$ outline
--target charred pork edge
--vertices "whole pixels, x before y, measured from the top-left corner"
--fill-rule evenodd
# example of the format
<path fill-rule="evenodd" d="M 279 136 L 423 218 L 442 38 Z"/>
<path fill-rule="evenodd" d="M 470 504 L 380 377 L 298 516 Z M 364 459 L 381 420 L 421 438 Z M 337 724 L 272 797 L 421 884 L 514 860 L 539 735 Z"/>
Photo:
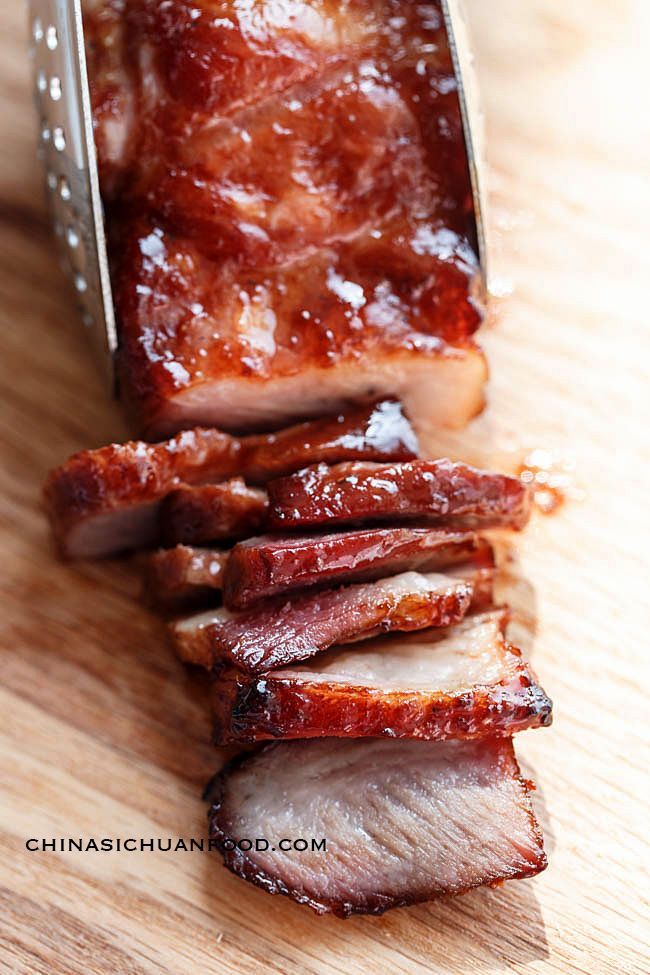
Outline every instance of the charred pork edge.
<path fill-rule="evenodd" d="M 279 748 L 283 742 L 273 742 L 251 754 L 241 753 L 229 761 L 206 785 L 204 796 L 210 803 L 208 813 L 209 837 L 216 842 L 225 866 L 234 874 L 271 894 L 287 896 L 297 903 L 309 906 L 317 915 L 332 914 L 341 919 L 347 919 L 354 915 L 380 915 L 390 909 L 436 900 L 442 897 L 459 896 L 482 886 L 497 888 L 508 880 L 525 879 L 541 873 L 549 864 L 544 848 L 542 831 L 533 809 L 530 793 L 535 789 L 534 783 L 523 776 L 513 748 L 514 779 L 519 787 L 522 801 L 525 806 L 532 833 L 540 851 L 537 862 L 505 878 L 490 882 L 477 882 L 455 892 L 432 894 L 423 890 L 408 897 L 396 898 L 389 895 L 375 894 L 366 898 L 364 905 L 338 899 L 332 901 L 316 900 L 263 871 L 242 851 L 235 846 L 234 850 L 226 849 L 225 844 L 237 839 L 229 835 L 216 825 L 216 818 L 223 803 L 227 777 L 232 772 L 254 760 L 262 750 Z"/>

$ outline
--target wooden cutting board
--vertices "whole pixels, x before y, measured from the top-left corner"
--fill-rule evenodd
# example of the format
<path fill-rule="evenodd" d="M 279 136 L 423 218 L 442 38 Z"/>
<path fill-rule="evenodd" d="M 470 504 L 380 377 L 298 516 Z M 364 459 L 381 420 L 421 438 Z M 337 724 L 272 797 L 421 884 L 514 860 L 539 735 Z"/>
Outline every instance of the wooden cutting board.
<path fill-rule="evenodd" d="M 186 837 L 205 833 L 201 787 L 222 758 L 207 745 L 209 725 L 202 687 L 175 662 L 155 621 L 137 604 L 137 576 L 123 564 L 62 566 L 53 558 L 38 501 L 46 470 L 74 450 L 124 436 L 118 411 L 103 395 L 53 255 L 36 167 L 22 4 L 1 4 L 0 111 L 5 130 L 0 161 L 2 376 L 0 522 L 2 537 L 2 632 L 0 870 L 2 972 L 56 975 L 244 973 L 491 972 L 595 973 L 648 972 L 650 961 L 643 948 L 644 888 L 647 884 L 647 757 L 641 751 L 647 725 L 647 584 L 642 561 L 648 550 L 648 336 L 646 322 L 650 227 L 647 41 L 648 5 L 639 0 L 579 0 L 571 5 L 544 0 L 471 0 L 469 6 L 488 124 L 495 288 L 508 296 L 495 302 L 494 325 L 483 332 L 492 367 L 489 411 L 446 449 L 470 457 L 518 457 L 528 448 L 550 448 L 574 465 L 575 497 L 550 519 L 538 516 L 521 544 L 521 560 L 534 591 L 539 621 L 533 660 L 557 707 L 554 728 L 520 736 L 517 746 L 526 772 L 539 783 L 536 803 L 546 834 L 550 868 L 539 878 L 370 919 L 320 919 L 282 898 L 272 898 L 229 875 L 213 855 L 195 853 L 28 853 L 24 843 L 30 837 Z"/>

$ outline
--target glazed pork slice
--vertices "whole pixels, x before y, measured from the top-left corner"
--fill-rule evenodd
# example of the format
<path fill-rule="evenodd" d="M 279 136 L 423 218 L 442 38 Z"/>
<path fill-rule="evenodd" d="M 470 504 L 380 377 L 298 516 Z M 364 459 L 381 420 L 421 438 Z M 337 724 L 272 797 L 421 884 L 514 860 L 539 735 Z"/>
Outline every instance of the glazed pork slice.
<path fill-rule="evenodd" d="M 254 756 L 236 760 L 211 784 L 210 836 L 218 845 L 229 870 L 273 894 L 284 894 L 324 915 L 380 914 L 390 908 L 461 893 L 482 885 L 496 886 L 506 880 L 531 877 L 547 866 L 541 831 L 534 815 L 530 797 L 531 784 L 522 778 L 510 739 L 499 738 L 468 742 L 431 742 L 407 740 L 327 740 L 273 743 Z M 282 850 L 278 841 L 290 836 L 325 842 L 325 849 Z M 236 841 L 251 837 L 266 837 L 269 841 L 268 849 L 242 851 Z"/>
<path fill-rule="evenodd" d="M 216 482 L 238 475 L 256 484 L 316 461 L 334 462 L 356 457 L 376 460 L 407 459 L 417 455 L 417 439 L 399 404 L 391 400 L 350 409 L 346 412 L 265 435 L 237 438 L 216 429 L 190 429 L 163 443 L 130 442 L 79 452 L 49 474 L 45 487 L 45 500 L 56 539 L 62 552 L 69 557 L 99 557 L 154 544 L 159 540 L 158 510 L 161 499 L 180 486 Z"/>
<path fill-rule="evenodd" d="M 159 523 L 162 540 L 168 545 L 181 544 L 198 544 L 243 537 L 259 530 L 264 522 L 268 506 L 267 494 L 263 489 L 250 487 L 239 477 L 218 484 L 178 488 L 163 499 L 160 509 Z"/>
<path fill-rule="evenodd" d="M 427 519 L 445 526 L 484 527 L 498 526 L 520 531 L 526 525 L 531 511 L 531 491 L 518 478 L 480 470 L 462 463 L 439 459 L 390 464 L 354 462 L 330 466 L 319 464 L 268 484 L 270 503 L 268 526 L 271 531 L 299 530 L 366 521 Z"/>
<path fill-rule="evenodd" d="M 349 647 L 332 648 L 304 664 L 282 667 L 257 676 L 220 675 L 213 688 L 216 742 L 220 744 L 278 739 L 325 737 L 369 737 L 418 738 L 434 740 L 479 738 L 513 734 L 522 730 L 551 724 L 552 704 L 517 650 L 504 639 L 504 612 L 466 618 L 464 622 L 439 635 L 437 630 L 382 637 Z"/>
<path fill-rule="evenodd" d="M 230 609 L 244 609 L 259 601 L 282 592 L 319 585 L 328 586 L 355 581 L 368 581 L 406 571 L 432 571 L 469 560 L 493 565 L 490 545 L 471 532 L 441 530 L 406 526 L 368 529 L 320 535 L 292 536 L 262 536 L 242 541 L 233 548 L 224 572 L 224 603 Z"/>
<path fill-rule="evenodd" d="M 179 655 L 185 662 L 200 665 L 208 669 L 232 666 L 248 673 L 257 673 L 307 659 L 335 644 L 368 638 L 382 632 L 415 630 L 433 626 L 447 626 L 462 619 L 470 604 L 473 590 L 470 582 L 441 575 L 409 572 L 375 582 L 274 599 L 257 608 L 237 613 L 219 609 L 188 617 L 171 625 L 171 635 Z"/>
<path fill-rule="evenodd" d="M 150 602 L 167 609 L 177 609 L 201 605 L 208 601 L 217 602 L 222 588 L 223 572 L 229 553 L 218 549 L 192 547 L 179 544 L 172 548 L 158 550 L 148 556 L 146 567 L 146 590 Z"/>

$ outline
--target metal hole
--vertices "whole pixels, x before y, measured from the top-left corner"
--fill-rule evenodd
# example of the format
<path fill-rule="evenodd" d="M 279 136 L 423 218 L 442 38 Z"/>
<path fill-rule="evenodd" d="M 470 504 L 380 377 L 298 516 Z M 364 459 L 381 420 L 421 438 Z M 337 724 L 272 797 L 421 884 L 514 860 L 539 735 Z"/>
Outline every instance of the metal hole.
<path fill-rule="evenodd" d="M 82 316 L 82 322 L 87 328 L 91 328 L 94 324 L 94 320 L 89 311 L 85 311 Z"/>
<path fill-rule="evenodd" d="M 60 220 L 56 220 L 54 224 L 54 228 L 56 236 L 62 237 L 64 233 L 64 227 Z"/>
<path fill-rule="evenodd" d="M 77 232 L 73 226 L 69 226 L 66 232 L 66 236 L 67 242 L 70 248 L 76 248 L 79 244 L 79 236 Z"/>
<path fill-rule="evenodd" d="M 49 86 L 50 96 L 52 100 L 56 102 L 60 100 L 62 96 L 62 92 L 61 81 L 59 77 L 55 75 L 50 80 Z"/>
<path fill-rule="evenodd" d="M 67 202 L 71 199 L 71 192 L 70 187 L 66 178 L 61 176 L 59 183 L 59 191 L 61 199 Z"/>
<path fill-rule="evenodd" d="M 51 191 L 55 191 L 57 187 L 58 183 L 58 179 L 56 173 L 50 171 L 47 175 L 47 186 Z"/>
<path fill-rule="evenodd" d="M 42 22 L 40 18 L 36 18 L 33 23 L 32 34 L 35 42 L 38 43 L 43 39 L 44 34 L 43 29 Z"/>
<path fill-rule="evenodd" d="M 87 281 L 83 275 L 78 273 L 74 277 L 74 285 L 76 289 L 79 293 L 84 293 L 87 289 Z"/>
<path fill-rule="evenodd" d="M 55 127 L 52 134 L 53 136 L 53 142 L 54 146 L 57 151 L 61 152 L 65 149 L 66 145 L 66 141 L 64 132 L 62 127 Z"/>
<path fill-rule="evenodd" d="M 58 37 L 56 28 L 53 24 L 47 28 L 45 36 L 47 46 L 50 51 L 54 51 L 58 46 Z"/>
<path fill-rule="evenodd" d="M 44 70 L 40 69 L 37 74 L 37 87 L 39 92 L 44 93 L 48 87 L 48 83 L 46 74 Z"/>

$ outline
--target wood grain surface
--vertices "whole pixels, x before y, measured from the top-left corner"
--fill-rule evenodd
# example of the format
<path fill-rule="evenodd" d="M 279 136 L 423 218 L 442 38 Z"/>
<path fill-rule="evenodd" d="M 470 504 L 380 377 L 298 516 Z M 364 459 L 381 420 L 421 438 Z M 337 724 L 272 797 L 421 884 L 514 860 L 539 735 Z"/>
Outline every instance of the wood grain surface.
<path fill-rule="evenodd" d="M 537 517 L 521 546 L 521 559 L 535 594 L 539 622 L 533 661 L 557 708 L 554 727 L 518 738 L 525 770 L 538 781 L 537 806 L 545 831 L 551 867 L 539 878 L 370 919 L 321 919 L 281 898 L 271 898 L 234 878 L 208 853 L 27 853 L 26 838 L 61 836 L 182 837 L 205 834 L 201 787 L 222 760 L 208 745 L 209 722 L 202 688 L 173 658 L 154 619 L 137 603 L 137 575 L 127 564 L 61 565 L 53 558 L 38 496 L 44 474 L 74 450 L 124 437 L 120 416 L 101 389 L 53 253 L 37 165 L 21 2 L 0 5 L 0 116 L 4 125 L 0 161 L 1 427 L 2 689 L 0 695 L 0 971 L 24 975 L 268 973 L 646 973 L 650 968 L 647 950 L 647 743 L 648 363 L 647 294 L 650 277 L 650 137 L 647 104 L 650 5 L 640 0 L 527 0 L 472 0 L 468 4 L 488 125 L 495 290 L 513 293 L 495 302 L 494 324 L 483 332 L 492 368 L 489 412 L 443 447 L 468 458 L 518 458 L 527 447 L 549 447 L 574 464 L 575 494 L 553 518 Z"/>

